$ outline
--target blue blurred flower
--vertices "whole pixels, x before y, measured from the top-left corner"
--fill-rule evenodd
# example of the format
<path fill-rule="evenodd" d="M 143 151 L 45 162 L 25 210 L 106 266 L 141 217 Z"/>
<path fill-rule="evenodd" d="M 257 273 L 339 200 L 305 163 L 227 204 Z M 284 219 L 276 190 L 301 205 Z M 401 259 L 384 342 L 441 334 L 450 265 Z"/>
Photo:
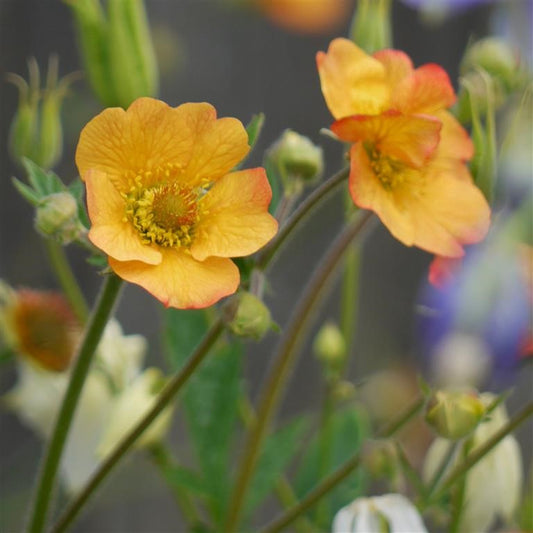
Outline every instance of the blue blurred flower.
<path fill-rule="evenodd" d="M 449 11 L 453 11 L 465 9 L 479 5 L 491 3 L 497 0 L 402 0 L 404 4 L 406 4 L 413 8 L 422 9 L 425 11 L 434 11 L 438 12 Z"/>
<path fill-rule="evenodd" d="M 519 245 L 516 239 L 517 217 L 513 216 L 502 223 L 496 225 L 486 242 L 469 250 L 461 265 L 452 273 L 440 278 L 440 286 L 436 287 L 428 283 L 421 291 L 418 333 L 421 349 L 428 359 L 434 379 L 441 385 L 481 385 L 491 370 L 495 384 L 502 384 L 510 379 L 522 356 L 531 333 L 531 275 L 526 273 L 531 267 L 531 249 L 524 245 Z M 529 250 L 529 268 L 525 265 L 527 261 L 524 249 Z"/>

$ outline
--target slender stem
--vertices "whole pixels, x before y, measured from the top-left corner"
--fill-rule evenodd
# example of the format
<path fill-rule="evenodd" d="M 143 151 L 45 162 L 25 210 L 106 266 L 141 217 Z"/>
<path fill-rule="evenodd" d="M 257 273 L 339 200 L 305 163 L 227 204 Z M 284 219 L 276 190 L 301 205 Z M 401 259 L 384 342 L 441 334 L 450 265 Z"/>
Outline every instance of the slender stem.
<path fill-rule="evenodd" d="M 38 481 L 36 493 L 28 529 L 32 533 L 40 533 L 45 526 L 60 460 L 79 398 L 95 352 L 106 324 L 114 308 L 123 281 L 112 273 L 107 277 L 88 324 L 84 338 L 80 346 L 70 378 L 67 390 L 63 399 L 52 436 L 50 440 Z"/>
<path fill-rule="evenodd" d="M 455 483 L 460 479 L 480 460 L 488 453 L 503 439 L 528 418 L 533 415 L 533 402 L 531 402 L 520 411 L 504 426 L 482 445 L 478 447 L 460 464 L 455 467 L 442 484 L 440 489 L 434 494 L 434 500 L 438 499 L 445 492 Z"/>
<path fill-rule="evenodd" d="M 343 282 L 341 296 L 341 330 L 346 346 L 346 357 L 343 366 L 344 373 L 346 371 L 353 348 L 357 316 L 358 294 L 358 285 L 360 253 L 358 248 L 353 245 L 347 251 L 344 264 Z"/>
<path fill-rule="evenodd" d="M 78 319 L 82 323 L 86 323 L 88 318 L 89 313 L 87 304 L 78 284 L 71 269 L 65 254 L 64 249 L 60 244 L 50 239 L 44 239 L 45 244 L 50 263 L 65 295 Z"/>
<path fill-rule="evenodd" d="M 466 477 L 462 477 L 452 495 L 452 517 L 449 529 L 450 533 L 460 533 L 460 523 L 464 508 L 464 501 L 466 493 Z M 468 456 L 469 448 L 468 441 L 465 441 L 460 451 L 463 460 Z"/>
<path fill-rule="evenodd" d="M 156 443 L 149 448 L 149 453 L 152 460 L 169 486 L 174 496 L 176 502 L 184 518 L 189 525 L 187 526 L 193 526 L 202 522 L 199 515 L 186 490 L 178 484 L 170 482 L 167 473 L 173 468 L 177 466 L 177 461 L 175 460 L 167 446 L 162 443 Z M 189 527 L 186 529 L 193 529 Z"/>
<path fill-rule="evenodd" d="M 245 495 L 256 465 L 262 443 L 277 405 L 291 369 L 294 363 L 300 341 L 314 309 L 322 294 L 326 283 L 334 272 L 348 246 L 356 236 L 361 234 L 373 215 L 369 212 L 364 212 L 346 227 L 325 255 L 309 282 L 296 306 L 281 342 L 278 350 L 273 359 L 273 364 L 264 386 L 257 413 L 257 421 L 250 433 L 240 466 L 236 484 L 231 502 L 225 529 L 230 532 L 237 530 Z"/>
<path fill-rule="evenodd" d="M 275 489 L 277 497 L 282 506 L 286 509 L 296 504 L 298 500 L 291 485 L 285 476 L 282 473 L 275 484 Z M 247 429 L 251 429 L 256 422 L 257 418 L 254 408 L 246 396 L 241 396 L 239 403 L 239 414 L 243 423 Z M 313 525 L 304 515 L 295 522 L 295 529 L 302 533 L 308 533 L 313 531 Z"/>
<path fill-rule="evenodd" d="M 458 442 L 454 442 L 450 447 L 447 453 L 444 457 L 442 461 L 428 485 L 427 491 L 424 500 L 428 501 L 433 494 L 444 474 L 448 468 L 457 450 Z"/>
<path fill-rule="evenodd" d="M 294 212 L 286 224 L 281 227 L 275 239 L 263 251 L 259 256 L 255 267 L 264 270 L 292 232 L 295 226 L 311 212 L 313 208 L 325 198 L 327 194 L 335 189 L 340 184 L 346 180 L 349 174 L 349 169 L 345 168 L 324 182 L 305 199 Z"/>
<path fill-rule="evenodd" d="M 193 353 L 177 374 L 172 378 L 158 395 L 156 403 L 116 446 L 112 453 L 103 461 L 80 492 L 61 515 L 53 528 L 52 533 L 64 532 L 76 517 L 83 506 L 96 489 L 141 435 L 181 389 L 196 369 L 208 354 L 211 348 L 221 334 L 224 328 L 222 323 L 219 319 L 211 327 Z"/>
<path fill-rule="evenodd" d="M 362 458 L 361 452 L 357 452 L 307 494 L 301 501 L 282 515 L 268 524 L 265 528 L 261 530 L 261 533 L 275 533 L 283 529 L 311 507 L 355 470 L 360 465 Z M 376 438 L 388 438 L 405 425 L 417 414 L 424 404 L 424 399 L 420 398 L 404 413 L 397 419 L 385 426 L 375 434 Z"/>

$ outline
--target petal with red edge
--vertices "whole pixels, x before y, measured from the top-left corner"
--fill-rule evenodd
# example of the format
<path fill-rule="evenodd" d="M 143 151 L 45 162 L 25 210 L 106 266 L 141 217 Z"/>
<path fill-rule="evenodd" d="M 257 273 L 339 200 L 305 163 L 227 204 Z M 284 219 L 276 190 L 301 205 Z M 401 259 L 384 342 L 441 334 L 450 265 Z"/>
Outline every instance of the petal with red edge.
<path fill-rule="evenodd" d="M 350 142 L 355 142 L 359 141 L 372 143 L 379 151 L 388 156 L 402 161 L 412 166 L 419 167 L 431 156 L 439 144 L 441 125 L 440 121 L 431 117 L 406 115 L 392 111 L 376 116 L 366 116 L 358 115 L 339 120 L 331 126 L 331 130 L 341 139 Z"/>
<path fill-rule="evenodd" d="M 355 114 L 375 114 L 379 113 L 388 107 L 390 92 L 386 82 L 384 67 L 379 61 L 368 55 L 352 42 L 346 39 L 338 38 L 331 42 L 327 53 L 319 52 L 316 57 L 323 95 L 330 111 L 336 119 Z"/>
<path fill-rule="evenodd" d="M 368 156 L 361 143 L 353 144 L 350 154 L 350 165 L 349 190 L 355 204 L 360 207 L 369 209 L 375 212 L 383 223 L 396 238 L 408 246 L 413 245 L 414 232 L 409 211 L 402 203 L 397 201 L 392 191 L 385 189 L 372 170 Z"/>
<path fill-rule="evenodd" d="M 229 174 L 215 183 L 201 200 L 201 218 L 195 229 L 194 240 L 190 250 L 194 258 L 201 261 L 210 256 L 229 257 L 245 256 L 253 253 L 266 244 L 277 232 L 277 222 L 267 211 L 273 195 L 263 167 Z"/>
<path fill-rule="evenodd" d="M 118 276 L 130 282 L 140 285 L 168 307 L 174 307 L 182 309 L 203 308 L 212 305 L 222 298 L 234 293 L 238 287 L 240 278 L 238 267 L 229 259 L 225 258 L 211 257 L 202 262 L 197 261 L 190 255 L 182 251 L 170 249 L 162 249 L 163 259 L 159 265 L 149 265 L 136 261 L 121 262 L 110 258 L 109 262 L 110 266 Z"/>
<path fill-rule="evenodd" d="M 157 264 L 161 262 L 161 254 L 155 247 L 147 245 L 142 242 L 138 233 L 129 220 L 125 220 L 125 200 L 117 190 L 106 174 L 102 172 L 91 170 L 86 173 L 87 206 L 89 215 L 92 225 L 88 235 L 92 243 L 109 255 L 119 260 L 124 261 L 136 260 L 151 264 Z"/>
<path fill-rule="evenodd" d="M 409 114 L 417 113 L 424 114 L 431 114 L 443 109 L 450 107 L 456 100 L 455 93 L 448 76 L 445 70 L 437 64 L 427 64 L 418 68 L 409 76 L 403 79 L 396 87 L 391 98 L 391 107 Z"/>

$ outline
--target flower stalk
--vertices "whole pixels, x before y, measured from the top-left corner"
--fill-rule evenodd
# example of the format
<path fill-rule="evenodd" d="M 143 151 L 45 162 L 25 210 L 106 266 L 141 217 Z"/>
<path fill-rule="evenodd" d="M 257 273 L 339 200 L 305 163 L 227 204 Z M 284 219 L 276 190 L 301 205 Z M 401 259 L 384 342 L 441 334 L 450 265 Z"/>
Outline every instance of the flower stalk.
<path fill-rule="evenodd" d="M 88 324 L 85 335 L 78 352 L 67 390 L 64 397 L 50 442 L 44 458 L 43 465 L 38 479 L 36 493 L 28 529 L 32 533 L 40 533 L 44 530 L 61 457 L 78 401 L 96 349 L 108 320 L 112 313 L 119 295 L 122 282 L 116 275 L 109 275 L 105 282 Z"/>

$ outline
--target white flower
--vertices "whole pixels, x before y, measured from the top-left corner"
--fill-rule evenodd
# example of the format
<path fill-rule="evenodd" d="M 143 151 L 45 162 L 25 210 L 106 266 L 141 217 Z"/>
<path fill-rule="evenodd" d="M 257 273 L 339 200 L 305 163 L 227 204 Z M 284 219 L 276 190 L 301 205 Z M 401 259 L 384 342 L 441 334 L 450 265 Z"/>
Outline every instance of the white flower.
<path fill-rule="evenodd" d="M 134 382 L 119 395 L 115 398 L 110 410 L 109 420 L 104 434 L 98 447 L 98 454 L 103 457 L 112 451 L 115 446 L 133 427 L 148 410 L 152 408 L 162 383 L 162 374 L 158 369 L 149 368 L 136 378 Z M 168 429 L 171 420 L 172 408 L 166 408 L 134 444 L 138 448 L 150 446 L 162 438 Z"/>
<path fill-rule="evenodd" d="M 466 477 L 464 507 L 461 517 L 460 530 L 482 532 L 489 530 L 498 516 L 510 522 L 519 502 L 522 483 L 522 460 L 519 446 L 513 435 L 508 435 L 476 464 L 471 468 Z M 472 452 L 483 444 L 509 421 L 504 405 L 500 405 L 490 414 L 488 419 L 479 424 L 472 436 Z M 448 453 L 452 442 L 442 438 L 436 438 L 427 453 L 424 468 L 424 479 L 430 480 Z M 486 393 L 480 396 L 487 407 L 496 399 L 493 395 Z M 457 464 L 460 459 L 456 456 L 449 466 L 447 472 Z"/>
<path fill-rule="evenodd" d="M 386 494 L 388 495 L 357 499 L 347 506 L 340 509 L 335 516 L 332 527 L 333 533 L 380 533 L 384 532 L 395 533 L 428 533 L 415 506 L 405 497 L 399 494 Z"/>

